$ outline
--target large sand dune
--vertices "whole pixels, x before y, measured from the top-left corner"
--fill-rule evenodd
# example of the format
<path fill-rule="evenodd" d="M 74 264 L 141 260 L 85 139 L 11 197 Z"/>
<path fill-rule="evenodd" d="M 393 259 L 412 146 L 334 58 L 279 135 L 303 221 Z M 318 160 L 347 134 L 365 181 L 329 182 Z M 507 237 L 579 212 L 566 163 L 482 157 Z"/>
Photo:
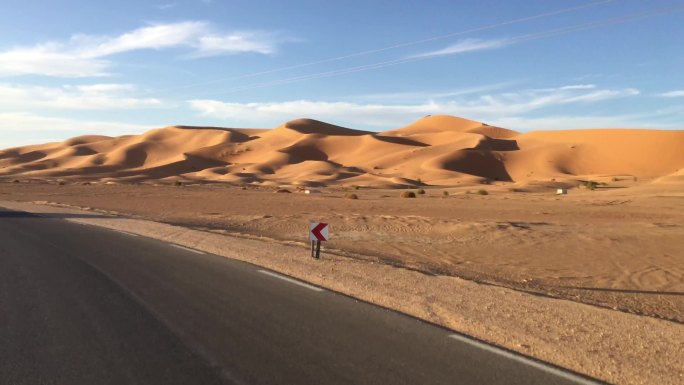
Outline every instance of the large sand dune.
<path fill-rule="evenodd" d="M 554 180 L 557 184 L 571 183 L 579 179 L 597 179 L 615 176 L 652 179 L 665 183 L 680 180 L 684 161 L 684 131 L 608 129 L 529 132 L 525 134 L 457 117 L 440 115 L 425 117 L 405 127 L 378 133 L 356 130 L 308 119 L 297 119 L 273 129 L 242 129 L 176 126 L 157 129 L 138 135 L 116 137 L 96 136 L 81 136 L 61 142 L 0 150 L 0 175 L 45 178 L 112 179 L 126 181 L 176 179 L 238 183 L 318 185 L 365 185 L 379 187 L 397 187 L 423 184 L 453 186 L 461 183 L 505 181 L 526 184 L 541 180 Z"/>

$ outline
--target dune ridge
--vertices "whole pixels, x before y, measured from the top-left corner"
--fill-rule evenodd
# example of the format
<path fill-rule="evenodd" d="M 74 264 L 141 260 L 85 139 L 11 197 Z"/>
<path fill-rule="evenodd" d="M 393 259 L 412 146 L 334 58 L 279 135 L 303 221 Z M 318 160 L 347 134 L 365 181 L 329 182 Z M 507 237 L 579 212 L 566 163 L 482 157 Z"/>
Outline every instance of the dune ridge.
<path fill-rule="evenodd" d="M 0 150 L 0 177 L 85 179 L 101 179 L 126 181 L 169 180 L 263 184 L 289 184 L 307 186 L 342 185 L 365 185 L 384 188 L 429 185 L 454 186 L 463 183 L 513 182 L 523 184 L 541 180 L 552 180 L 559 183 L 586 179 L 616 176 L 651 179 L 659 183 L 680 182 L 684 166 L 684 130 L 605 129 L 519 132 L 453 116 L 436 115 L 423 118 L 404 127 L 377 133 L 352 129 L 310 119 L 296 119 L 272 129 L 253 129 L 177 126 L 154 129 L 139 135 L 112 137 L 93 135 L 81 136 L 58 142 Z"/>

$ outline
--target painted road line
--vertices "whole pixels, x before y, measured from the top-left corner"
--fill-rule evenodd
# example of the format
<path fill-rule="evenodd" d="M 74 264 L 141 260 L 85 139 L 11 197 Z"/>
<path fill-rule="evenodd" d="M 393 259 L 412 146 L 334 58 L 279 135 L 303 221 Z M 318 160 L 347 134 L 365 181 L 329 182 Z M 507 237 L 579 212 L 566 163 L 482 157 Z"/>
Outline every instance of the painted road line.
<path fill-rule="evenodd" d="M 535 368 L 559 377 L 561 377 L 582 385 L 595 385 L 604 384 L 603 382 L 595 381 L 572 373 L 561 369 L 526 357 L 473 339 L 459 334 L 451 334 L 448 337 L 470 345 L 524 364 Z"/>
<path fill-rule="evenodd" d="M 198 254 L 205 254 L 204 252 L 197 250 L 189 248 L 175 244 L 169 244 L 172 246 L 176 248 L 191 252 Z"/>
<path fill-rule="evenodd" d="M 312 290 L 320 292 L 320 291 L 324 291 L 324 289 L 305 283 L 292 278 L 275 273 L 270 271 L 264 270 L 257 270 L 261 273 L 280 279 Z"/>

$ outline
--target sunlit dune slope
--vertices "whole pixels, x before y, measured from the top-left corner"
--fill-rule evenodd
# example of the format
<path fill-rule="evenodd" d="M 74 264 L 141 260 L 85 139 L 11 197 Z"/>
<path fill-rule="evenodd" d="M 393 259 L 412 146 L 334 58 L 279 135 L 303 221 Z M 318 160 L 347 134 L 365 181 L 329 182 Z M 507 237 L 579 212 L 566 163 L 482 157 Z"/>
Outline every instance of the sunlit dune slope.
<path fill-rule="evenodd" d="M 548 179 L 569 180 L 613 175 L 676 179 L 684 165 L 684 131 L 608 129 L 593 130 L 541 131 L 524 134 L 453 116 L 437 115 L 426 117 L 404 127 L 379 133 L 351 129 L 309 119 L 294 120 L 272 129 L 234 129 L 230 128 L 174 126 L 152 130 L 142 134 L 118 137 L 82 136 L 59 142 L 0 150 L 0 176 L 35 178 L 117 179 L 127 181 L 177 179 L 239 183 L 290 184 L 317 186 L 340 184 L 397 187 L 423 184 L 454 185 L 465 182 L 523 182 Z"/>

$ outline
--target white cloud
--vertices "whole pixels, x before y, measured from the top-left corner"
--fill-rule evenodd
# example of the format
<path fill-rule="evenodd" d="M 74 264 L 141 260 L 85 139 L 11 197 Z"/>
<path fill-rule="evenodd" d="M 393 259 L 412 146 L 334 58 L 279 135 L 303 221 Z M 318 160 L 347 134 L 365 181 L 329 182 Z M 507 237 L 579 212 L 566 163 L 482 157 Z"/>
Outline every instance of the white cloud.
<path fill-rule="evenodd" d="M 667 92 L 660 94 L 660 96 L 665 97 L 684 97 L 684 90 L 677 90 L 673 91 Z"/>
<path fill-rule="evenodd" d="M 441 56 L 459 54 L 469 52 L 487 50 L 505 47 L 513 43 L 513 41 L 508 39 L 494 39 L 490 40 L 476 39 L 465 39 L 442 49 L 419 54 L 410 56 L 412 58 L 417 58 Z"/>
<path fill-rule="evenodd" d="M 530 131 L 533 130 L 552 130 L 575 129 L 606 128 L 678 128 L 682 125 L 670 124 L 661 122 L 654 120 L 654 116 L 647 114 L 623 114 L 621 115 L 612 115 L 608 116 L 594 115 L 571 116 L 569 115 L 551 115 L 539 117 L 512 117 L 494 118 L 487 123 L 516 130 Z"/>
<path fill-rule="evenodd" d="M 569 85 L 561 87 L 558 89 L 565 90 L 578 90 L 595 89 L 597 85 L 591 84 L 577 84 L 575 85 Z"/>
<path fill-rule="evenodd" d="M 145 49 L 151 49 L 158 50 L 173 47 L 196 44 L 197 39 L 209 33 L 209 26 L 204 22 L 192 21 L 169 24 L 162 24 L 143 27 L 123 34 L 114 38 L 106 37 L 93 37 L 85 35 L 79 35 L 72 37 L 72 42 L 75 42 L 81 55 L 92 58 L 102 57 L 129 51 Z"/>
<path fill-rule="evenodd" d="M 37 74 L 47 76 L 70 77 L 86 77 L 105 76 L 110 63 L 103 60 L 83 57 L 75 53 L 66 52 L 63 44 L 52 43 L 39 45 L 28 48 L 16 48 L 0 52 L 0 76 L 9 76 Z"/>
<path fill-rule="evenodd" d="M 264 54 L 271 54 L 275 52 L 275 47 L 272 43 L 273 39 L 262 33 L 248 32 L 244 32 L 224 36 L 212 35 L 203 36 L 199 38 L 196 47 L 198 56 L 212 56 L 227 53 L 233 53 L 254 52 Z"/>
<path fill-rule="evenodd" d="M 155 126 L 148 126 L 118 122 L 96 121 L 88 121 L 36 115 L 27 113 L 7 112 L 0 112 L 0 149 L 25 145 L 57 141 L 61 141 L 67 138 L 80 135 L 105 135 L 112 136 L 145 132 Z"/>
<path fill-rule="evenodd" d="M 163 107 L 164 103 L 154 98 L 147 98 L 141 99 L 126 95 L 135 90 L 135 86 L 128 84 L 97 84 L 72 86 L 68 85 L 60 87 L 27 86 L 23 85 L 0 84 L 0 110 L 52 109 L 79 110 L 120 109 Z"/>
<path fill-rule="evenodd" d="M 170 2 L 172 3 L 165 3 L 157 5 L 157 8 L 161 10 L 167 10 L 176 7 L 178 4 L 174 2 Z"/>
<path fill-rule="evenodd" d="M 42 131 L 40 132 L 61 131 L 79 131 L 84 133 L 102 135 L 118 135 L 134 133 L 139 133 L 151 129 L 151 126 L 146 126 L 142 125 L 117 122 L 93 121 L 85 121 L 81 120 L 56 117 L 49 117 L 27 113 L 19 112 L 0 112 L 0 123 L 3 132 Z"/>
<path fill-rule="evenodd" d="M 115 54 L 137 50 L 144 50 L 148 49 L 159 50 L 176 47 L 186 47 L 197 56 L 209 56 L 250 52 L 262 54 L 269 54 L 276 51 L 277 39 L 273 34 L 252 31 L 228 33 L 217 31 L 210 23 L 199 21 L 188 21 L 168 24 L 156 24 L 140 28 L 115 36 L 74 35 L 67 42 L 51 42 L 28 47 L 16 47 L 0 52 L 0 76 L 37 75 L 65 77 L 84 77 L 105 76 L 112 63 L 104 58 Z"/>
<path fill-rule="evenodd" d="M 606 100 L 637 95 L 639 91 L 631 88 L 618 90 L 600 89 L 593 87 L 558 87 L 558 88 L 527 90 L 468 98 L 440 101 L 429 100 L 422 102 L 407 104 L 398 104 L 335 102 L 303 100 L 266 103 L 233 103 L 214 100 L 189 100 L 190 107 L 205 117 L 251 123 L 267 124 L 277 124 L 294 118 L 307 117 L 361 127 L 376 126 L 384 129 L 401 125 L 407 122 L 428 114 L 447 114 L 489 121 L 496 119 L 515 118 L 550 107 L 572 104 L 594 103 Z"/>

